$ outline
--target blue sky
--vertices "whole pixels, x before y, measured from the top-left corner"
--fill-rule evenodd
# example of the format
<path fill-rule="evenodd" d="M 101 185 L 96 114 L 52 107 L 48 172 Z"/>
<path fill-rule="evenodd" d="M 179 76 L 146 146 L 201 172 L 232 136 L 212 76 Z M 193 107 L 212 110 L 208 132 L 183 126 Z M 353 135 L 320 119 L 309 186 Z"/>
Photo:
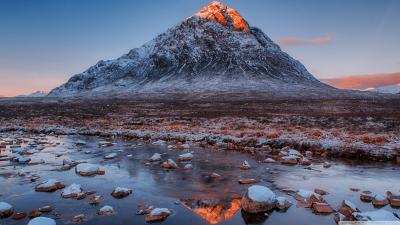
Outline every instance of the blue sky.
<path fill-rule="evenodd" d="M 37 90 L 48 90 L 64 82 L 72 75 L 83 71 L 101 59 L 110 59 L 115 58 L 144 43 L 199 10 L 203 6 L 211 1 L 177 0 L 55 0 L 0 0 L 0 95 L 8 96 L 19 93 L 27 93 Z M 260 28 L 275 41 L 288 44 L 282 46 L 283 50 L 300 60 L 316 77 L 322 78 L 358 74 L 370 74 L 400 72 L 400 1 L 396 0 L 245 0 L 226 0 L 222 2 L 239 11 L 249 24 Z"/>

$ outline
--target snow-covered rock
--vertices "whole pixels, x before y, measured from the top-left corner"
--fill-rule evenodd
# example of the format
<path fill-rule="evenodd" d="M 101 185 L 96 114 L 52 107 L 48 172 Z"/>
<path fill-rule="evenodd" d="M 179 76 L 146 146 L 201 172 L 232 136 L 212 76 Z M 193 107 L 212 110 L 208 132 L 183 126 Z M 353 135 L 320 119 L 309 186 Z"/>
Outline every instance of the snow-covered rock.
<path fill-rule="evenodd" d="M 185 170 L 192 170 L 193 169 L 193 165 L 191 164 L 186 164 L 184 167 Z"/>
<path fill-rule="evenodd" d="M 159 140 L 152 143 L 152 145 L 166 146 L 164 145 L 166 145 L 166 141 L 163 140 Z"/>
<path fill-rule="evenodd" d="M 117 153 L 109 153 L 111 154 L 107 154 L 105 157 L 104 155 L 104 159 L 114 159 L 119 156 L 118 155 Z"/>
<path fill-rule="evenodd" d="M 56 221 L 50 218 L 46 217 L 36 217 L 29 221 L 28 225 L 56 225 Z"/>
<path fill-rule="evenodd" d="M 179 155 L 178 160 L 179 161 L 188 161 L 192 160 L 194 156 L 192 156 L 194 155 L 190 153 L 187 153 Z"/>
<path fill-rule="evenodd" d="M 157 153 L 154 153 L 149 159 L 150 163 L 151 162 L 161 161 L 162 157 L 161 154 Z"/>
<path fill-rule="evenodd" d="M 50 179 L 46 181 L 37 185 L 35 188 L 36 191 L 39 192 L 53 192 L 59 189 L 61 189 L 65 187 L 65 185 L 61 182 L 55 179 Z"/>
<path fill-rule="evenodd" d="M 116 187 L 118 188 L 115 188 L 111 194 L 113 197 L 118 198 L 122 198 L 127 196 L 131 194 L 132 193 L 132 189 L 120 187 Z"/>
<path fill-rule="evenodd" d="M 358 221 L 400 221 L 393 213 L 388 211 L 384 209 L 380 209 L 380 210 L 365 212 L 357 212 L 353 213 L 353 217 Z"/>
<path fill-rule="evenodd" d="M 276 207 L 277 209 L 282 211 L 286 210 L 291 207 L 292 203 L 284 197 L 276 197 Z"/>
<path fill-rule="evenodd" d="M 386 196 L 381 195 L 377 194 L 379 195 L 375 195 L 372 201 L 372 203 L 374 206 L 375 207 L 381 207 L 385 206 L 389 204 L 389 201 Z"/>
<path fill-rule="evenodd" d="M 4 202 L 0 202 L 0 218 L 7 217 L 11 216 L 13 214 L 14 210 L 13 206 L 8 203 Z"/>
<path fill-rule="evenodd" d="M 271 158 L 267 158 L 262 162 L 267 163 L 272 163 L 277 162 L 273 159 Z"/>
<path fill-rule="evenodd" d="M 246 170 L 251 169 L 251 166 L 246 160 L 241 164 L 240 169 Z"/>
<path fill-rule="evenodd" d="M 162 168 L 169 169 L 178 169 L 179 167 L 172 159 L 168 159 L 167 161 L 162 163 L 161 166 Z"/>
<path fill-rule="evenodd" d="M 113 207 L 109 206 L 110 205 L 106 205 L 102 207 L 98 210 L 97 214 L 98 212 L 98 215 L 106 216 L 110 216 L 115 214 L 116 213 Z"/>
<path fill-rule="evenodd" d="M 100 167 L 96 165 L 88 163 L 80 163 L 82 164 L 78 164 L 75 168 L 76 173 L 77 173 L 82 176 L 87 176 L 100 175 L 104 174 L 104 171 L 100 169 Z"/>
<path fill-rule="evenodd" d="M 249 187 L 246 193 L 243 197 L 241 202 L 242 208 L 245 211 L 249 213 L 255 213 L 266 212 L 272 210 L 276 205 L 276 197 L 274 193 L 268 188 L 264 186 L 258 185 L 254 185 Z"/>
<path fill-rule="evenodd" d="M 149 214 L 145 217 L 146 222 L 150 223 L 152 222 L 156 222 L 165 220 L 170 214 L 171 216 L 171 211 L 169 209 L 165 208 L 156 208 L 152 210 L 151 210 Z"/>
<path fill-rule="evenodd" d="M 62 190 L 61 195 L 64 198 L 79 198 L 86 194 L 84 193 L 82 188 L 80 184 L 75 184 L 76 183 L 69 185 L 69 186 Z"/>

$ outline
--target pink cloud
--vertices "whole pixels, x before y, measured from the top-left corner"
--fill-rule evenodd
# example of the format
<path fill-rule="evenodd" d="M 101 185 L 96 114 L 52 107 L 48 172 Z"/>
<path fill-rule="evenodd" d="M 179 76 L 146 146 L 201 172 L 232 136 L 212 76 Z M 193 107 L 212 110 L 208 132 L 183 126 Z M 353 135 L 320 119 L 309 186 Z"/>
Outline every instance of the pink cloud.
<path fill-rule="evenodd" d="M 288 46 L 303 45 L 321 45 L 330 43 L 332 39 L 332 35 L 331 34 L 327 34 L 323 36 L 310 39 L 301 39 L 289 37 L 290 38 L 285 38 L 277 40 L 277 43 L 280 45 Z"/>

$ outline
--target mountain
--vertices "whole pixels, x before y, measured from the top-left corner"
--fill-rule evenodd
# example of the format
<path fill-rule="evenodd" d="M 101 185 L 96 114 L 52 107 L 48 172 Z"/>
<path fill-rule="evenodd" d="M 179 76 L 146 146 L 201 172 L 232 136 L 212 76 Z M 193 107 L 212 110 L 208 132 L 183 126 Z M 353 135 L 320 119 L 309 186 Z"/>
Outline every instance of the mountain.
<path fill-rule="evenodd" d="M 386 85 L 373 88 L 371 88 L 363 89 L 366 91 L 371 91 L 381 93 L 391 94 L 395 94 L 400 93 L 400 83 L 398 84 Z"/>
<path fill-rule="evenodd" d="M 48 96 L 100 96 L 123 95 L 135 93 L 154 93 L 158 94 L 175 93 L 185 93 L 189 94 L 202 93 L 239 93 L 262 92 L 271 93 L 275 95 L 319 95 L 336 89 L 322 83 L 312 76 L 302 64 L 288 55 L 264 33 L 258 28 L 249 26 L 247 22 L 237 11 L 226 6 L 222 3 L 214 1 L 192 16 L 184 20 L 139 48 L 134 49 L 119 58 L 112 60 L 101 61 L 82 73 L 73 76 L 64 84 L 50 92 Z"/>
<path fill-rule="evenodd" d="M 44 91 L 37 91 L 30 94 L 26 95 L 20 95 L 14 97 L 44 97 L 48 95 L 48 93 Z"/>

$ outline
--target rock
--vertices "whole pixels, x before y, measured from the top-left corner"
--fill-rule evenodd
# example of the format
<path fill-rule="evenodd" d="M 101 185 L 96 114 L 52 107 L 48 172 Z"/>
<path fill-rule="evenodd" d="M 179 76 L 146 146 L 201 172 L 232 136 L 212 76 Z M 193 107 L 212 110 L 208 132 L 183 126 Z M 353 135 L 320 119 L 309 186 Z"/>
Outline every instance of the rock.
<path fill-rule="evenodd" d="M 99 195 L 95 195 L 97 196 L 93 196 L 90 200 L 89 204 L 94 205 L 96 205 L 100 203 L 104 199 L 103 196 Z"/>
<path fill-rule="evenodd" d="M 18 213 L 14 213 L 12 217 L 13 220 L 19 220 L 23 219 L 27 217 L 27 213 L 25 212 L 16 212 Z"/>
<path fill-rule="evenodd" d="M 272 163 L 276 162 L 274 159 L 270 158 L 266 158 L 266 160 L 265 158 L 263 162 L 266 163 Z"/>
<path fill-rule="evenodd" d="M 355 212 L 359 212 L 359 210 L 356 206 L 356 205 L 351 202 L 347 200 L 344 200 L 341 205 L 338 211 L 347 218 L 349 219 L 352 218 L 352 214 Z"/>
<path fill-rule="evenodd" d="M 258 183 L 258 180 L 254 179 L 241 179 L 237 182 L 239 182 L 239 184 L 251 184 Z"/>
<path fill-rule="evenodd" d="M 318 202 L 314 202 L 312 205 L 312 208 L 315 213 L 326 214 L 332 213 L 333 211 L 332 207 L 329 204 L 325 203 Z"/>
<path fill-rule="evenodd" d="M 39 217 L 35 218 L 29 221 L 28 225 L 56 225 L 56 221 L 50 218 L 44 217 Z"/>
<path fill-rule="evenodd" d="M 296 192 L 295 198 L 298 202 L 299 206 L 305 207 L 308 208 L 312 207 L 312 204 L 317 202 L 318 203 L 324 203 L 323 198 L 318 194 L 314 192 L 306 190 L 300 189 Z"/>
<path fill-rule="evenodd" d="M 315 190 L 314 188 L 314 192 L 320 195 L 328 195 L 329 193 L 321 189 L 316 188 Z"/>
<path fill-rule="evenodd" d="M 88 220 L 86 216 L 84 214 L 80 214 L 75 216 L 71 219 L 71 221 L 76 223 L 81 222 L 87 221 Z"/>
<path fill-rule="evenodd" d="M 375 195 L 370 191 L 363 191 L 360 195 L 360 200 L 366 202 L 371 202 L 373 200 Z"/>
<path fill-rule="evenodd" d="M 41 183 L 35 187 L 35 191 L 40 192 L 53 192 L 59 189 L 61 189 L 65 187 L 65 185 L 61 182 L 55 179 L 50 179 L 45 182 Z"/>
<path fill-rule="evenodd" d="M 63 190 L 61 194 L 62 197 L 65 198 L 74 198 L 79 199 L 83 197 L 81 196 L 85 196 L 85 193 L 84 193 L 80 184 L 76 184 L 74 183 L 64 189 Z"/>
<path fill-rule="evenodd" d="M 240 169 L 245 170 L 251 169 L 251 167 L 249 163 L 245 160 L 242 164 L 241 163 Z"/>
<path fill-rule="evenodd" d="M 162 146 L 166 145 L 166 141 L 162 140 L 160 140 L 153 142 L 152 145 L 157 145 Z"/>
<path fill-rule="evenodd" d="M 389 204 L 389 201 L 386 196 L 380 195 L 375 195 L 372 201 L 372 203 L 374 206 L 375 207 L 381 207 L 385 206 Z"/>
<path fill-rule="evenodd" d="M 282 158 L 281 156 L 280 162 L 283 164 L 292 165 L 296 165 L 298 162 L 298 157 L 296 156 L 283 156 Z"/>
<path fill-rule="evenodd" d="M 284 197 L 277 197 L 276 200 L 276 208 L 281 211 L 285 211 L 289 208 L 291 207 L 292 203 Z"/>
<path fill-rule="evenodd" d="M 223 177 L 219 174 L 214 172 L 212 173 L 207 177 L 209 177 L 214 179 L 221 178 Z"/>
<path fill-rule="evenodd" d="M 39 217 L 43 214 L 41 212 L 37 210 L 34 210 L 29 213 L 29 218 L 34 218 Z"/>
<path fill-rule="evenodd" d="M 177 169 L 179 168 L 177 164 L 171 159 L 166 160 L 168 161 L 162 163 L 161 166 L 162 168 L 169 169 Z"/>
<path fill-rule="evenodd" d="M 14 211 L 14 208 L 9 204 L 5 202 L 0 202 L 0 218 L 3 218 L 8 217 L 12 215 Z"/>
<path fill-rule="evenodd" d="M 113 145 L 114 144 L 108 141 L 100 141 L 99 143 L 98 141 L 98 146 L 101 147 L 108 147 Z"/>
<path fill-rule="evenodd" d="M 264 186 L 256 185 L 254 185 L 249 187 L 246 193 L 242 198 L 241 202 L 242 208 L 245 212 L 252 213 L 256 213 L 267 212 L 273 209 L 276 205 L 276 197 L 274 193 L 268 188 Z"/>
<path fill-rule="evenodd" d="M 353 217 L 358 221 L 400 221 L 394 214 L 394 213 L 384 210 L 385 209 L 380 209 L 380 210 L 365 212 L 357 212 L 353 213 Z"/>
<path fill-rule="evenodd" d="M 350 188 L 351 191 L 356 192 L 360 191 L 360 189 L 356 188 Z"/>
<path fill-rule="evenodd" d="M 191 164 L 186 164 L 184 167 L 185 170 L 192 170 L 193 169 L 193 165 Z"/>
<path fill-rule="evenodd" d="M 111 153 L 109 154 L 105 156 L 104 155 L 104 159 L 114 159 L 118 157 L 118 154 L 116 153 Z"/>
<path fill-rule="evenodd" d="M 102 207 L 98 210 L 97 214 L 99 215 L 106 216 L 110 216 L 115 214 L 116 213 L 114 209 L 113 208 L 113 207 L 107 205 Z"/>
<path fill-rule="evenodd" d="M 52 211 L 53 210 L 51 206 L 42 206 L 44 207 L 40 207 L 39 210 L 41 212 L 47 213 Z"/>
<path fill-rule="evenodd" d="M 338 212 L 334 214 L 334 219 L 337 224 L 338 224 L 342 221 L 349 221 L 346 216 Z"/>
<path fill-rule="evenodd" d="M 400 208 L 400 192 L 394 192 L 388 191 L 387 194 L 387 199 L 389 200 L 391 207 L 396 208 Z"/>
<path fill-rule="evenodd" d="M 330 168 L 331 166 L 332 165 L 328 162 L 324 162 L 323 164 L 323 168 Z"/>
<path fill-rule="evenodd" d="M 157 153 L 154 153 L 149 159 L 150 163 L 151 162 L 161 161 L 162 157 L 161 154 Z"/>
<path fill-rule="evenodd" d="M 150 223 L 155 222 L 164 221 L 170 214 L 171 216 L 171 211 L 169 209 L 165 208 L 156 208 L 152 210 L 151 211 L 145 218 L 146 222 Z"/>
<path fill-rule="evenodd" d="M 124 188 L 120 187 L 116 187 L 118 188 L 115 188 L 111 194 L 114 198 L 123 198 L 130 195 L 132 193 L 132 189 Z"/>
<path fill-rule="evenodd" d="M 87 163 L 80 163 L 82 164 L 78 164 L 75 169 L 75 172 L 82 176 L 86 176 L 103 175 L 105 172 L 102 170 L 101 170 L 99 166 L 93 164 Z"/>
<path fill-rule="evenodd" d="M 82 146 L 87 145 L 87 142 L 82 140 L 77 140 L 76 142 L 75 140 L 75 145 Z"/>
<path fill-rule="evenodd" d="M 194 156 L 192 156 L 194 155 L 190 153 L 187 153 L 179 155 L 178 160 L 179 161 L 188 161 L 192 160 Z"/>
<path fill-rule="evenodd" d="M 305 158 L 302 158 L 300 161 L 300 163 L 301 165 L 308 166 L 312 164 L 312 163 L 309 159 Z"/>

